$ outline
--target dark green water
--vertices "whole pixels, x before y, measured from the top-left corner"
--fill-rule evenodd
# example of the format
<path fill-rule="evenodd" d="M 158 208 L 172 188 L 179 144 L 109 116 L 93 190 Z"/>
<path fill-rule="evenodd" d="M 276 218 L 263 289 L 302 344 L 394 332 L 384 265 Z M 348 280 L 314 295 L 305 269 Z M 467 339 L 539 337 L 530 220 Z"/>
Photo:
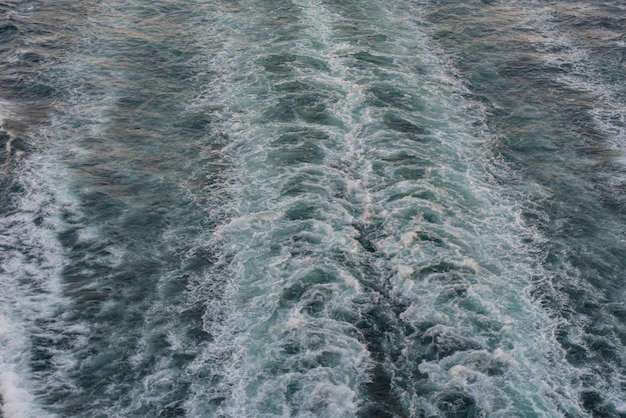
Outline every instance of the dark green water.
<path fill-rule="evenodd" d="M 626 7 L 616 1 L 309 1 L 120 1 L 71 3 L 21 0 L 0 3 L 0 130 L 2 175 L 0 186 L 0 392 L 2 417 L 600 417 L 626 417 L 626 309 L 623 273 L 626 269 L 626 129 Z"/>

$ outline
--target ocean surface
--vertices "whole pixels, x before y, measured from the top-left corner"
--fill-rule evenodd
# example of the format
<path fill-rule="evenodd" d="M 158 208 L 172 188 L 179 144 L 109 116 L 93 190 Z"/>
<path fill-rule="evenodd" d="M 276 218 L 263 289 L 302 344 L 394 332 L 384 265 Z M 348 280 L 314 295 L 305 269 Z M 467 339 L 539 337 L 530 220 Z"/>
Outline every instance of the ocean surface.
<path fill-rule="evenodd" d="M 0 0 L 0 418 L 95 417 L 359 417 L 363 418 L 440 417 L 626 417 L 626 3 L 622 0 L 150 0 Z"/>

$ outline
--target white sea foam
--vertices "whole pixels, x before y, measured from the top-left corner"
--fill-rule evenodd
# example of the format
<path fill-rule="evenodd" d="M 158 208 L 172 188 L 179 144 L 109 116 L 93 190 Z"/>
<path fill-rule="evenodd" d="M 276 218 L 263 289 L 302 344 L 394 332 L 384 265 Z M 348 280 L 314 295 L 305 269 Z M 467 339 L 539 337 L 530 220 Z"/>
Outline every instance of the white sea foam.
<path fill-rule="evenodd" d="M 479 351 L 471 350 L 450 358 L 447 366 L 432 360 L 432 380 L 444 389 L 454 386 L 454 382 L 465 381 L 465 390 L 475 395 L 486 412 L 501 413 L 511 406 L 497 405 L 497 398 L 524 397 L 524 392 L 506 388 L 492 392 L 482 390 L 476 379 L 495 389 L 498 380 L 470 365 L 490 361 L 496 367 L 510 368 L 506 378 L 515 383 L 530 377 L 542 380 L 528 369 L 531 357 L 547 370 L 559 367 L 530 354 L 535 350 L 545 353 L 556 349 L 553 339 L 543 346 L 520 347 L 522 335 L 514 328 L 530 310 L 528 331 L 546 319 L 523 294 L 526 281 L 517 271 L 527 271 L 523 254 L 518 257 L 514 252 L 521 247 L 509 222 L 517 213 L 504 208 L 510 204 L 480 177 L 481 162 L 489 157 L 481 154 L 480 140 L 472 136 L 467 125 L 459 124 L 468 108 L 458 96 L 465 91 L 455 75 L 440 73 L 425 81 L 405 71 L 388 71 L 406 92 L 427 85 L 429 90 L 419 92 L 433 112 L 422 117 L 435 127 L 438 150 L 427 180 L 407 180 L 385 185 L 385 179 L 375 172 L 373 162 L 389 155 L 382 142 L 392 135 L 388 132 L 367 132 L 385 114 L 365 104 L 368 84 L 376 79 L 348 64 L 360 50 L 347 43 L 334 40 L 333 25 L 344 19 L 324 5 L 300 2 L 310 38 L 317 40 L 319 47 L 298 46 L 298 54 L 313 56 L 330 64 L 331 76 L 322 75 L 318 81 L 343 94 L 328 107 L 345 126 L 344 133 L 329 131 L 337 154 L 327 154 L 326 160 L 346 186 L 345 204 L 361 214 L 341 217 L 328 214 L 340 208 L 332 201 L 318 210 L 326 220 L 293 221 L 294 225 L 315 225 L 325 249 L 336 248 L 353 257 L 365 258 L 355 240 L 362 237 L 349 228 L 350 236 L 345 238 L 337 220 L 378 227 L 372 246 L 385 256 L 374 267 L 384 277 L 390 268 L 397 276 L 390 281 L 393 295 L 411 300 L 409 308 L 399 315 L 408 325 L 432 322 L 446 328 L 446 333 L 435 327 L 423 334 L 423 338 L 442 338 L 452 344 L 485 344 L 480 335 L 484 315 L 503 329 L 502 344 L 512 344 L 514 348 L 493 347 L 488 360 L 476 360 Z M 267 402 L 284 412 L 290 403 L 283 389 L 269 389 L 256 378 L 269 370 L 295 364 L 278 347 L 286 341 L 273 335 L 281 329 L 300 337 L 300 347 L 308 347 L 316 337 L 316 321 L 301 314 L 308 293 L 282 301 L 283 294 L 313 271 L 312 266 L 333 266 L 331 259 L 310 243 L 308 256 L 296 256 L 298 247 L 281 244 L 281 229 L 290 230 L 284 215 L 300 200 L 288 200 L 276 194 L 275 182 L 282 169 L 266 164 L 271 151 L 262 139 L 281 125 L 264 126 L 260 115 L 251 110 L 244 119 L 223 129 L 247 144 L 232 155 L 240 159 L 238 177 L 243 181 L 233 195 L 254 201 L 242 203 L 228 225 L 217 230 L 218 243 L 234 254 L 229 268 L 234 280 L 232 295 L 238 309 L 231 319 L 237 332 L 230 337 L 241 344 L 233 361 L 237 369 L 229 379 L 235 388 L 225 410 L 249 413 Z M 359 279 L 344 280 L 343 285 L 314 282 L 302 287 L 313 296 L 315 289 L 334 292 L 326 305 L 348 310 L 363 294 L 363 282 L 387 286 L 382 278 L 366 277 L 359 286 L 342 287 Z M 246 90 L 266 85 L 261 68 L 253 81 L 233 83 L 222 100 L 235 108 L 266 106 L 261 95 L 251 96 Z M 464 284 L 435 285 L 446 276 L 434 272 L 421 282 L 412 278 L 433 264 L 433 259 L 468 276 Z M 423 50 L 420 55 L 433 68 L 448 68 L 449 64 L 437 58 L 419 37 L 410 47 Z M 400 27 L 416 36 L 422 30 L 411 22 L 383 14 L 379 18 L 395 31 Z M 330 346 L 340 341 L 339 322 L 326 321 L 324 339 Z M 482 242 L 476 234 L 485 234 L 507 243 L 500 249 Z M 365 358 L 364 365 L 372 364 L 362 348 L 343 352 L 347 358 Z M 469 309 L 458 302 L 442 305 L 437 301 L 464 293 Z M 416 145 L 396 134 L 395 147 L 408 150 Z M 307 369 L 299 378 L 300 382 L 315 382 L 320 376 Z M 472 224 L 478 211 L 483 225 L 469 232 L 459 223 Z M 259 44 L 247 53 L 261 57 L 272 52 Z M 336 369 L 355 383 L 364 378 L 347 369 Z M 482 208 L 465 209 L 465 198 L 484 203 Z M 279 254 L 273 256 L 266 247 L 270 241 L 283 247 Z M 253 15 L 241 15 L 243 27 L 255 27 Z M 408 56 L 387 54 L 398 65 L 410 62 Z M 224 61 L 234 65 L 242 57 L 235 51 Z M 550 401 L 539 396 L 537 408 L 550 408 Z M 518 306 L 527 313 L 509 310 L 522 293 Z M 551 331 L 549 325 L 534 331 L 538 336 Z M 413 348 L 409 344 L 401 350 L 410 359 Z M 437 151 L 422 144 L 422 155 Z M 488 270 L 495 264 L 500 270 L 499 277 Z M 365 401 L 351 387 L 357 403 Z M 390 201 L 392 193 L 401 193 L 405 196 Z M 245 38 L 244 29 L 231 35 Z M 433 238 L 416 244 L 421 235 Z M 437 182 L 449 184 L 449 188 L 433 186 Z M 424 401 L 413 397 L 411 402 L 422 405 Z M 414 197 L 428 191 L 430 198 Z M 257 333 L 270 326 L 272 333 Z M 281 304 L 293 304 L 293 308 L 280 308 Z M 340 155 L 340 162 L 332 161 L 333 155 Z M 344 405 L 346 414 L 355 407 Z M 319 381 L 315 386 L 332 387 Z M 403 113 L 409 122 L 413 116 Z M 236 68 L 224 73 L 235 74 Z M 359 372 L 367 373 L 369 365 Z"/>
<path fill-rule="evenodd" d="M 3 415 L 8 418 L 27 417 L 32 410 L 32 397 L 28 391 L 20 385 L 20 378 L 15 370 L 23 349 L 23 330 L 18 330 L 9 320 L 6 316 L 0 314 L 0 342 L 3 348 L 0 352 L 0 390 L 1 408 Z"/>
<path fill-rule="evenodd" d="M 191 416 L 355 416 L 368 401 L 368 388 L 374 378 L 391 380 L 389 397 L 410 413 L 440 414 L 439 407 L 464 407 L 465 397 L 446 398 L 450 393 L 472 398 L 483 416 L 513 416 L 523 410 L 538 416 L 560 416 L 559 408 L 578 396 L 570 381 L 578 377 L 562 360 L 551 321 L 528 293 L 529 276 L 547 274 L 533 263 L 532 245 L 543 239 L 540 232 L 524 226 L 518 206 L 492 183 L 482 169 L 494 159 L 482 146 L 489 141 L 470 126 L 485 122 L 480 110 L 461 96 L 468 91 L 443 55 L 432 45 L 418 8 L 406 2 L 373 7 L 366 20 L 346 13 L 341 4 L 298 0 L 293 19 L 301 33 L 299 39 L 273 42 L 280 34 L 265 30 L 266 20 L 280 12 L 247 1 L 235 6 L 196 5 L 197 42 L 208 56 L 198 60 L 198 71 L 214 71 L 203 91 L 186 104 L 186 110 L 217 115 L 209 129 L 224 136 L 227 144 L 216 153 L 229 165 L 226 182 L 202 190 L 227 197 L 204 196 L 188 187 L 188 193 L 215 206 L 196 209 L 218 224 L 215 232 L 197 234 L 181 251 L 173 242 L 162 247 L 181 254 L 182 263 L 214 265 L 191 272 L 171 265 L 156 281 L 156 295 L 141 314 L 141 329 L 132 338 L 139 348 L 127 360 L 141 380 L 130 383 L 129 404 L 97 394 L 110 415 L 131 415 L 159 401 L 182 378 L 189 387 L 184 412 Z M 56 236 L 65 225 L 57 215 L 64 208 L 73 221 L 82 220 L 63 190 L 64 176 L 57 174 L 21 202 L 23 215 L 6 221 L 12 232 L 2 239 L 17 248 L 23 235 L 29 248 L 40 248 L 44 262 L 33 265 L 16 249 L 3 264 L 9 284 L 18 276 L 45 289 L 44 297 L 19 285 L 15 324 L 0 316 L 0 338 L 14 328 L 23 336 L 33 318 L 44 318 L 63 301 L 57 276 L 65 261 Z M 322 95 L 320 114 L 332 116 L 334 125 L 264 115 L 280 107 L 277 102 L 302 93 L 278 93 L 290 76 Z M 33 408 L 29 387 L 45 392 L 27 373 L 27 353 L 7 360 L 0 381 L 7 417 L 18 416 L 20 407 Z M 115 86 L 97 104 L 79 93 L 70 111 L 89 122 L 81 132 L 104 143 L 109 105 L 120 98 Z M 321 161 L 280 160 L 284 151 L 297 153 L 298 147 L 273 142 L 290 131 L 323 133 L 315 142 Z M 116 11 L 101 29 L 116 29 L 108 39 L 151 39 L 130 29 L 135 17 Z M 194 316 L 202 309 L 202 331 L 211 336 L 198 342 L 178 319 L 189 309 Z M 375 107 L 373 88 L 378 84 L 403 94 L 395 104 Z M 131 257 L 119 246 L 109 246 L 101 265 L 115 270 Z M 70 354 L 59 352 L 54 360 L 55 378 L 61 382 L 76 365 Z M 270 76 L 262 61 L 283 53 L 291 75 Z M 65 147 L 77 160 L 87 161 L 99 152 L 70 137 Z M 384 50 L 368 49 L 366 36 L 350 34 L 351 30 L 385 35 L 392 40 Z M 76 239 L 84 245 L 100 242 L 100 224 L 78 229 Z M 184 302 L 169 300 L 171 288 L 190 274 Z M 72 324 L 83 348 L 93 323 Z M 161 237 L 165 240 L 184 240 L 186 230 L 173 226 Z M 94 73 L 94 84 L 110 81 L 87 67 L 76 69 L 75 78 Z M 120 304 L 111 298 L 100 305 L 101 312 L 119 314 Z M 302 57 L 329 65 L 329 71 L 308 68 Z M 297 184 L 307 193 L 292 192 L 289 183 L 301 174 L 308 179 Z M 389 110 L 397 112 L 398 126 L 383 123 Z M 42 227 L 33 227 L 33 218 L 45 208 Z M 17 352 L 27 352 L 27 343 L 17 339 Z M 389 376 L 375 376 L 376 361 Z M 175 359 L 186 356 L 194 359 L 182 367 Z M 276 31 L 284 30 L 290 18 L 278 21 Z M 374 72 L 366 59 L 383 62 Z M 44 177 L 60 168 L 52 165 L 42 172 Z M 410 134 L 421 128 L 429 128 L 430 134 Z M 406 110 L 413 99 L 421 110 Z M 167 355 L 158 355 L 158 345 L 164 344 Z M 426 167 L 422 174 L 409 170 L 421 165 Z M 115 67 L 110 57 L 101 65 Z M 550 392 L 550 385 L 568 390 Z M 120 389 L 113 381 L 107 390 Z"/>
<path fill-rule="evenodd" d="M 4 248 L 3 255 L 0 259 L 0 284 L 3 290 L 1 298 L 5 309 L 1 318 L 1 327 L 0 371 L 1 375 L 0 390 L 3 401 L 2 409 L 5 417 L 17 417 L 50 416 L 35 401 L 33 391 L 45 390 L 45 382 L 36 380 L 30 373 L 31 344 L 30 339 L 33 334 L 49 337 L 56 331 L 35 325 L 38 320 L 45 324 L 65 302 L 61 292 L 60 273 L 66 261 L 56 236 L 64 226 L 59 217 L 61 210 L 75 211 L 74 203 L 57 180 L 56 176 L 61 170 L 50 161 L 34 155 L 22 162 L 19 168 L 19 180 L 26 191 L 20 196 L 14 196 L 17 211 L 4 217 L 0 222 L 3 232 L 0 239 Z"/>
<path fill-rule="evenodd" d="M 20 387 L 19 376 L 14 371 L 0 371 L 0 396 L 2 399 L 2 404 L 1 409 L 4 417 L 9 418 L 27 418 L 32 411 L 32 396 L 25 390 Z"/>

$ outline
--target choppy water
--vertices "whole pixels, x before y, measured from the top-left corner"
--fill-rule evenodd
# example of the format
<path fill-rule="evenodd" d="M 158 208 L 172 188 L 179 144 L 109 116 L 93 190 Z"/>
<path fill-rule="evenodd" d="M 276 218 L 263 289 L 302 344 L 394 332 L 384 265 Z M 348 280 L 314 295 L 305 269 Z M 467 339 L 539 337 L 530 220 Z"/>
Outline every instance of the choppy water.
<path fill-rule="evenodd" d="M 114 0 L 91 2 L 9 0 L 0 3 L 0 387 L 1 417 L 625 417 L 626 407 L 626 6 L 620 1 L 445 0 L 341 1 Z"/>

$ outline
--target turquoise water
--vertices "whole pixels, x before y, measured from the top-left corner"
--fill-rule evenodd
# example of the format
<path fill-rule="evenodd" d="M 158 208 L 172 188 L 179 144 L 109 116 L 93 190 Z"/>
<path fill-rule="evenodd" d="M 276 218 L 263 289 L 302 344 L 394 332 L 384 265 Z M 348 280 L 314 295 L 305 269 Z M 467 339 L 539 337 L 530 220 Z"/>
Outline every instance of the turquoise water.
<path fill-rule="evenodd" d="M 626 127 L 625 6 L 611 1 L 364 1 L 121 1 L 71 3 L 21 0 L 0 3 L 0 112 L 2 151 L 0 242 L 0 392 L 2 417 L 617 417 L 626 416 L 625 231 Z"/>

